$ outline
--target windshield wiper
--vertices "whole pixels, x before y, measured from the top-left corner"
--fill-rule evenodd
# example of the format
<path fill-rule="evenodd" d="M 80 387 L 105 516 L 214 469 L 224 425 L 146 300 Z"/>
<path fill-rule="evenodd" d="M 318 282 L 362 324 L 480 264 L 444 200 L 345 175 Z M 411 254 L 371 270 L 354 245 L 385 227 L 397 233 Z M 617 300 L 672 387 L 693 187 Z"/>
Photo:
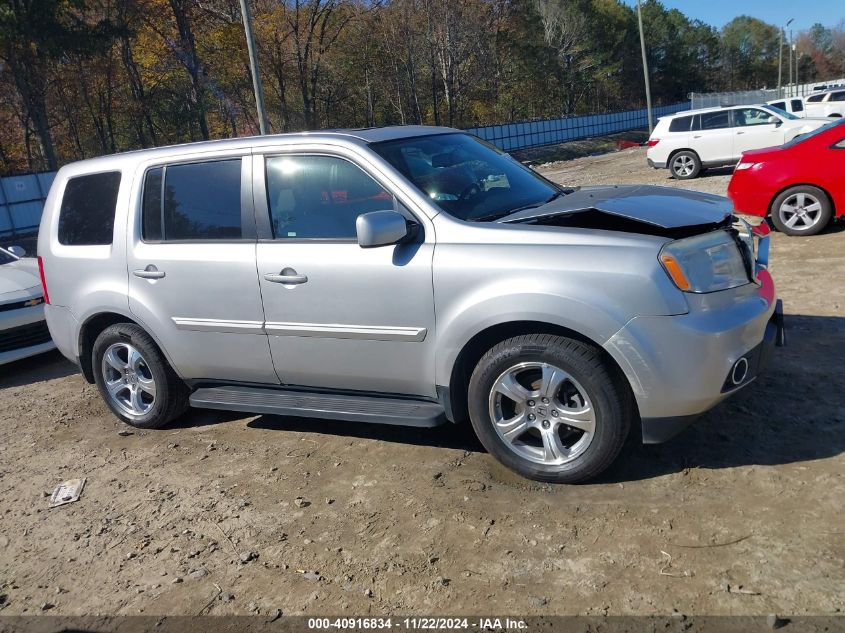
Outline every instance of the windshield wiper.
<path fill-rule="evenodd" d="M 468 221 L 476 222 L 493 221 L 499 220 L 525 210 L 542 207 L 550 203 L 558 198 L 568 194 L 571 190 L 560 189 L 553 194 L 546 200 L 541 202 L 528 204 L 502 212 L 498 212 L 469 219 Z"/>

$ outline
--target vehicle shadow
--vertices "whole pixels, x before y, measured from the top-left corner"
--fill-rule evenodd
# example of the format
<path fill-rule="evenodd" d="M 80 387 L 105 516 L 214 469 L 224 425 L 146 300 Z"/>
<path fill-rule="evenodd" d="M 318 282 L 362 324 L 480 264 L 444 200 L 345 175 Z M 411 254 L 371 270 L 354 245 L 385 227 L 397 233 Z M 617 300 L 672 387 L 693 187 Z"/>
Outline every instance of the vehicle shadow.
<path fill-rule="evenodd" d="M 11 388 L 64 377 L 79 373 L 78 367 L 66 359 L 56 350 L 48 352 L 0 366 L 0 390 Z"/>
<path fill-rule="evenodd" d="M 788 346 L 777 349 L 767 370 L 757 381 L 704 415 L 688 429 L 663 445 L 642 445 L 634 428 L 622 455 L 612 467 L 593 483 L 613 483 L 648 479 L 679 472 L 691 468 L 720 469 L 756 465 L 780 465 L 834 457 L 845 452 L 845 395 L 835 386 L 841 371 L 840 359 L 845 348 L 845 318 L 788 315 Z M 430 429 L 263 415 L 249 422 L 248 427 L 300 433 L 336 435 L 413 445 L 442 447 L 477 452 L 485 452 L 469 425 L 445 425 Z"/>
<path fill-rule="evenodd" d="M 315 418 L 302 418 L 282 416 L 262 415 L 246 425 L 251 428 L 323 435 L 332 435 L 376 440 L 408 445 L 427 446 L 463 450 L 473 452 L 484 452 L 484 449 L 476 437 L 470 425 L 457 425 L 448 423 L 432 428 L 408 427 L 380 424 L 357 423 Z"/>

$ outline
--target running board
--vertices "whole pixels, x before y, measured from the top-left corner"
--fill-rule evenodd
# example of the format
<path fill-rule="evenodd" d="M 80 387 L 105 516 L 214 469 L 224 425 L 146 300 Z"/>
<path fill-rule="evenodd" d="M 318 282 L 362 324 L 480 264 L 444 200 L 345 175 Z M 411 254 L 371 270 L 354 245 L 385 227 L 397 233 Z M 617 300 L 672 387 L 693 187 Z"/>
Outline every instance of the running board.
<path fill-rule="evenodd" d="M 375 423 L 419 427 L 435 427 L 446 422 L 442 405 L 427 401 L 384 397 L 307 392 L 287 390 L 232 386 L 198 388 L 189 398 L 192 407 L 300 417 L 325 418 L 355 422 Z"/>

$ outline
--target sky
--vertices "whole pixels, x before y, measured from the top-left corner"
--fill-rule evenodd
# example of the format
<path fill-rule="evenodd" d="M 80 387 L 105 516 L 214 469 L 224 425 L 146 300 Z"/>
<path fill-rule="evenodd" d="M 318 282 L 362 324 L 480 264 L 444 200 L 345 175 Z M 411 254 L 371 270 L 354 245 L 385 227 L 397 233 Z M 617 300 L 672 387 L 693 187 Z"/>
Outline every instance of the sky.
<path fill-rule="evenodd" d="M 763 20 L 776 26 L 785 24 L 791 17 L 795 21 L 788 27 L 796 32 L 807 29 L 817 22 L 829 27 L 836 25 L 845 18 L 845 0 L 812 0 L 800 3 L 787 0 L 744 0 L 740 2 L 736 0 L 661 0 L 665 7 L 678 9 L 690 18 L 699 19 L 719 29 L 738 15 L 749 15 Z M 624 0 L 628 5 L 636 6 L 636 0 Z"/>

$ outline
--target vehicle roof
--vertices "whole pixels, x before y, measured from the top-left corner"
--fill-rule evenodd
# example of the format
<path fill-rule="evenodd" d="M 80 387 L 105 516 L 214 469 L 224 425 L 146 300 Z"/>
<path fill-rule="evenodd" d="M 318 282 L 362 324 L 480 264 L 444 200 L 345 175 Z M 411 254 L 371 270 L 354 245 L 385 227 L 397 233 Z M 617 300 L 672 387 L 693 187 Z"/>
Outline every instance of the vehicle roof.
<path fill-rule="evenodd" d="M 746 107 L 757 107 L 767 104 L 756 103 L 752 104 L 741 104 L 726 106 L 720 106 L 704 108 L 692 110 L 687 110 L 664 116 L 659 118 L 665 118 L 669 119 L 682 116 L 686 116 L 704 113 L 729 110 Z"/>
<path fill-rule="evenodd" d="M 459 133 L 463 131 L 452 128 L 433 126 L 409 125 L 366 128 L 336 129 L 241 137 L 186 143 L 135 150 L 97 157 L 75 162 L 69 165 L 78 166 L 83 170 L 100 167 L 96 163 L 113 164 L 116 159 L 140 160 L 190 152 L 211 152 L 221 150 L 236 150 L 244 148 L 259 148 L 297 140 L 310 141 L 342 140 L 356 144 L 363 145 L 385 141 L 448 133 Z"/>

